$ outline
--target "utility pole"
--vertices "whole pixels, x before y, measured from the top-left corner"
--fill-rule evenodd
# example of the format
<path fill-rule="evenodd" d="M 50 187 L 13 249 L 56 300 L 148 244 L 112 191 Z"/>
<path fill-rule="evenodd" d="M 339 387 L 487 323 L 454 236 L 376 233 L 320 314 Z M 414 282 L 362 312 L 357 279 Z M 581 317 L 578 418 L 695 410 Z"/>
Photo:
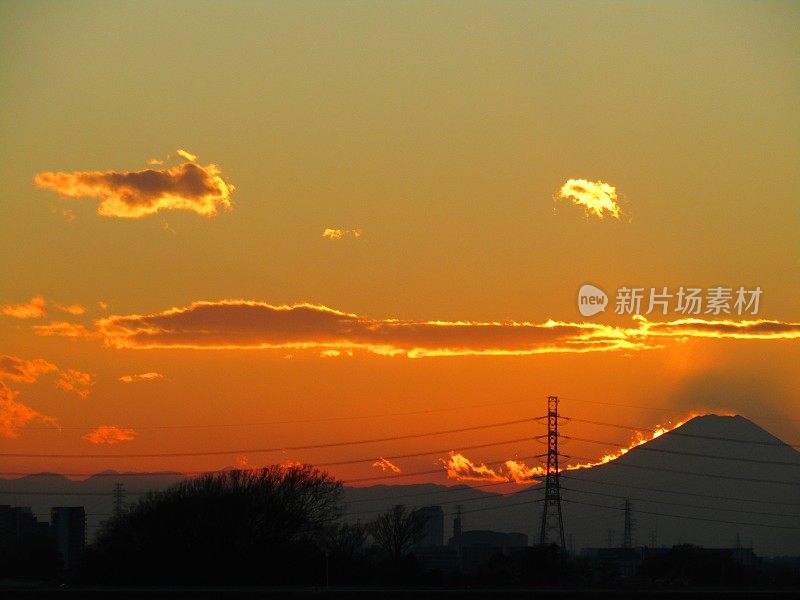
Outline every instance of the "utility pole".
<path fill-rule="evenodd" d="M 558 456 L 558 429 L 559 417 L 557 396 L 548 396 L 547 427 L 548 425 L 547 441 L 545 493 L 541 520 L 539 544 L 547 544 L 550 532 L 555 532 L 555 542 L 559 543 L 562 550 L 566 549 L 561 503 Z"/>
<path fill-rule="evenodd" d="M 115 516 L 119 516 L 124 513 L 125 505 L 125 493 L 124 484 L 120 482 L 116 482 L 114 486 L 113 496 L 114 500 L 114 507 L 113 511 Z"/>
<path fill-rule="evenodd" d="M 623 548 L 632 548 L 632 532 L 633 526 L 631 513 L 632 509 L 630 500 L 626 498 L 624 505 L 624 520 L 623 543 Z"/>

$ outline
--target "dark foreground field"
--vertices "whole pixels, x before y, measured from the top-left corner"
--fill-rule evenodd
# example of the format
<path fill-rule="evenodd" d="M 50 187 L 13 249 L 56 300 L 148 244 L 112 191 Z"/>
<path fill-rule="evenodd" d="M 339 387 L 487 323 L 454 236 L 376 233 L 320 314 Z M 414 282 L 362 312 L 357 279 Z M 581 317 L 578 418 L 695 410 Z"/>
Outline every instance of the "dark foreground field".
<path fill-rule="evenodd" d="M 56 588 L 0 588 L 0 595 L 6 600 L 14 598 L 29 598 L 39 600 L 48 598 L 75 599 L 123 598 L 128 600 L 161 598 L 178 599 L 213 598 L 242 599 L 339 599 L 354 598 L 360 600 L 439 598 L 447 599 L 508 598 L 528 599 L 571 598 L 589 599 L 594 598 L 700 598 L 708 600 L 753 597 L 761 599 L 798 597 L 797 590 L 778 591 L 774 590 L 682 589 L 663 590 L 643 589 L 576 590 L 554 589 L 525 589 L 491 588 L 469 589 L 415 588 L 258 588 L 155 588 L 145 587 L 133 588 L 111 587 L 65 587 Z"/>

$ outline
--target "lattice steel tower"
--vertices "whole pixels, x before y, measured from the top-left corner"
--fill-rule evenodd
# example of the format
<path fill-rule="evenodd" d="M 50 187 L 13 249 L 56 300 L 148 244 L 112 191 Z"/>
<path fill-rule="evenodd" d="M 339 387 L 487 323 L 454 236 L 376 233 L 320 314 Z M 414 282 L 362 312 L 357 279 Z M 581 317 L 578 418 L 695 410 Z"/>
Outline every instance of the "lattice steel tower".
<path fill-rule="evenodd" d="M 123 483 L 117 482 L 114 486 L 113 496 L 114 506 L 114 515 L 119 516 L 123 514 L 125 510 L 125 497 L 126 495 Z"/>
<path fill-rule="evenodd" d="M 547 459 L 545 488 L 539 544 L 547 544 L 551 532 L 557 532 L 557 539 L 552 541 L 560 542 L 561 549 L 566 549 L 561 502 L 559 473 L 558 428 L 559 420 L 557 396 L 548 396 L 548 403 L 547 424 L 548 428 L 547 441 Z"/>
<path fill-rule="evenodd" d="M 624 518 L 623 541 L 623 548 L 631 548 L 633 544 L 633 530 L 632 507 L 630 499 L 625 499 L 624 506 Z"/>

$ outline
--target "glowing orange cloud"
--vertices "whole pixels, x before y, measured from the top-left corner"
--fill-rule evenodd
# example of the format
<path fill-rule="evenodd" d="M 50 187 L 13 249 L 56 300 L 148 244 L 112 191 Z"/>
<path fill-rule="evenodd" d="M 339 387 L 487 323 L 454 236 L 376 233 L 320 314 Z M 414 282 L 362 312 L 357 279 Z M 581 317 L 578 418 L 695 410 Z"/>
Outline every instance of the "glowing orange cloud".
<path fill-rule="evenodd" d="M 521 484 L 529 484 L 538 482 L 536 478 L 546 475 L 546 470 L 540 466 L 530 467 L 520 461 L 512 460 L 508 460 L 504 463 L 509 478 L 515 482 Z"/>
<path fill-rule="evenodd" d="M 489 356 L 524 356 L 548 353 L 574 353 L 662 348 L 665 342 L 681 343 L 692 337 L 787 340 L 800 338 L 800 323 L 760 320 L 745 321 L 685 319 L 668 322 L 651 322 L 642 317 L 634 317 L 631 328 L 597 323 L 547 321 L 543 323 L 518 322 L 430 321 L 413 321 L 394 319 L 373 319 L 315 304 L 271 305 L 263 302 L 240 300 L 213 301 L 198 301 L 185 308 L 175 308 L 147 315 L 115 315 L 96 320 L 92 331 L 79 324 L 57 322 L 32 327 L 40 336 L 99 337 L 106 345 L 117 348 L 268 349 L 318 350 L 325 357 L 348 355 L 358 349 L 385 356 L 429 357 L 478 355 Z"/>
<path fill-rule="evenodd" d="M 68 305 L 54 304 L 55 308 L 65 313 L 77 316 L 85 313 L 85 309 L 82 305 L 76 304 Z"/>
<path fill-rule="evenodd" d="M 29 384 L 34 383 L 44 374 L 59 371 L 58 367 L 52 363 L 40 358 L 28 360 L 8 355 L 1 355 L 0 360 L 0 436 L 11 438 L 19 437 L 19 430 L 32 422 L 39 422 L 51 425 L 56 425 L 55 418 L 41 413 L 17 400 L 19 392 L 11 389 L 6 385 L 5 381 L 10 381 Z"/>
<path fill-rule="evenodd" d="M 385 472 L 391 472 L 397 474 L 401 473 L 401 469 L 396 465 L 387 459 L 380 457 L 376 462 L 372 463 L 372 466 L 380 469 Z"/>
<path fill-rule="evenodd" d="M 340 240 L 346 236 L 349 235 L 355 238 L 361 238 L 361 230 L 357 228 L 349 230 L 345 229 L 335 229 L 327 228 L 322 232 L 322 237 L 325 237 L 331 240 Z"/>
<path fill-rule="evenodd" d="M 231 208 L 231 197 L 234 187 L 223 179 L 219 168 L 213 164 L 202 166 L 189 161 L 178 166 L 162 170 L 147 169 L 139 171 L 121 172 L 108 171 L 70 172 L 45 172 L 35 175 L 35 183 L 37 187 L 54 191 L 66 198 L 96 198 L 100 200 L 97 212 L 100 216 L 125 218 L 139 218 L 165 210 L 185 210 L 209 217 L 216 215 L 220 206 L 227 210 Z"/>
<path fill-rule="evenodd" d="M 29 319 L 40 318 L 46 315 L 46 302 L 44 298 L 40 296 L 34 296 L 26 304 L 12 305 L 0 305 L 0 313 L 9 316 L 21 319 Z"/>
<path fill-rule="evenodd" d="M 163 378 L 162 374 L 155 372 L 148 372 L 146 373 L 120 376 L 119 380 L 120 382 L 127 383 L 132 383 L 142 381 L 150 381 Z"/>
<path fill-rule="evenodd" d="M 560 188 L 559 197 L 566 199 L 572 199 L 573 203 L 584 207 L 588 215 L 593 214 L 602 220 L 606 213 L 619 219 L 620 208 L 617 202 L 617 195 L 615 187 L 601 181 L 594 182 L 583 179 L 570 179 Z"/>
<path fill-rule="evenodd" d="M 182 149 L 178 149 L 176 152 L 179 156 L 191 162 L 195 162 L 198 158 L 197 155 L 191 153 L 187 151 Z"/>
<path fill-rule="evenodd" d="M 54 364 L 40 358 L 28 360 L 13 356 L 7 355 L 0 355 L 0 380 L 7 380 L 16 382 L 33 383 L 43 374 L 58 371 L 58 367 Z"/>
<path fill-rule="evenodd" d="M 537 483 L 535 478 L 544 475 L 546 471 L 541 467 L 529 467 L 520 461 L 508 460 L 503 463 L 505 467 L 492 468 L 482 463 L 476 464 L 461 453 L 450 451 L 449 458 L 438 461 L 446 468 L 448 478 L 455 479 L 459 481 L 481 481 L 514 482 L 521 484 Z"/>
<path fill-rule="evenodd" d="M 102 425 L 83 436 L 83 439 L 90 443 L 98 445 L 112 445 L 122 442 L 135 440 L 136 434 L 135 430 L 128 428 L 124 428 L 114 425 Z"/>
<path fill-rule="evenodd" d="M 319 305 L 303 304 L 276 306 L 260 302 L 237 300 L 227 300 L 216 302 L 196 302 L 186 308 L 176 308 L 150 315 L 112 316 L 95 321 L 96 331 L 87 333 L 92 336 L 99 335 L 108 345 L 119 348 L 164 348 L 168 347 L 225 349 L 236 348 L 332 349 L 343 352 L 360 349 L 386 356 L 403 355 L 410 357 L 472 355 L 526 355 L 549 352 L 582 352 L 619 349 L 634 349 L 645 346 L 641 341 L 629 339 L 624 332 L 612 327 L 592 324 L 547 322 L 542 324 L 507 322 L 464 322 L 380 320 L 365 318 Z M 75 329 L 54 324 L 35 328 L 40 335 L 58 335 L 63 327 L 65 335 L 76 335 Z"/>
<path fill-rule="evenodd" d="M 507 477 L 484 464 L 476 464 L 460 453 L 454 452 L 450 452 L 448 459 L 439 459 L 446 469 L 448 478 L 455 479 L 461 481 L 495 481 L 499 482 L 508 481 Z"/>
<path fill-rule="evenodd" d="M 45 415 L 26 405 L 16 400 L 18 392 L 7 387 L 6 384 L 0 381 L 0 436 L 8 438 L 18 438 L 20 429 L 33 422 L 39 422 L 45 424 L 56 426 L 56 422 L 55 418 Z"/>
<path fill-rule="evenodd" d="M 88 329 L 82 324 L 63 321 L 53 321 L 48 324 L 32 326 L 34 330 L 39 336 L 54 337 L 88 338 L 101 337 L 98 332 L 94 332 Z"/>
<path fill-rule="evenodd" d="M 84 399 L 88 397 L 90 393 L 89 387 L 95 384 L 93 378 L 90 374 L 73 369 L 62 370 L 55 384 L 55 386 L 63 390 L 74 393 Z"/>

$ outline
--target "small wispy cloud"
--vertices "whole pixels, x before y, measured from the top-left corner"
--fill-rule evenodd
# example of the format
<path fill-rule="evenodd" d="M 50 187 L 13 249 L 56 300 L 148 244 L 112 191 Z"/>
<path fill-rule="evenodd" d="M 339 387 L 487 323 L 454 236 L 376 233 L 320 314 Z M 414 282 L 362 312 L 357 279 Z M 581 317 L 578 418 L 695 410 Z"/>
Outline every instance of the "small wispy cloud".
<path fill-rule="evenodd" d="M 37 187 L 54 191 L 64 198 L 94 198 L 100 200 L 96 214 L 107 217 L 138 219 L 165 210 L 184 210 L 208 217 L 215 216 L 220 208 L 228 210 L 232 208 L 231 195 L 235 187 L 224 180 L 219 168 L 214 163 L 203 166 L 194 162 L 197 157 L 185 150 L 179 150 L 177 154 L 190 161 L 174 167 L 160 170 L 151 168 L 143 170 L 118 172 L 113 171 L 47 172 L 38 173 L 34 180 Z"/>
<path fill-rule="evenodd" d="M 21 304 L 14 304 L 0 305 L 0 314 L 6 315 L 20 319 L 34 319 L 46 316 L 46 300 L 41 296 L 33 296 L 27 303 Z"/>
<path fill-rule="evenodd" d="M 61 305 L 63 304 L 54 304 L 53 306 L 58 310 L 65 313 L 77 316 L 85 313 L 85 307 L 79 304 Z"/>
<path fill-rule="evenodd" d="M 95 338 L 100 337 L 99 333 L 89 330 L 84 324 L 62 321 L 51 321 L 50 323 L 42 325 L 35 325 L 31 327 L 37 335 L 48 337 L 88 338 Z"/>
<path fill-rule="evenodd" d="M 132 383 L 144 381 L 151 381 L 164 378 L 162 374 L 155 372 L 140 373 L 142 374 L 125 375 L 120 377 L 118 381 L 125 383 Z"/>
<path fill-rule="evenodd" d="M 44 359 L 39 358 L 33 359 L 23 359 L 15 356 L 7 355 L 2 355 L 0 358 L 0 380 L 5 380 L 17 382 L 30 383 L 36 382 L 41 375 L 59 370 L 56 365 Z"/>
<path fill-rule="evenodd" d="M 38 422 L 47 425 L 58 426 L 55 418 L 44 414 L 20 402 L 16 398 L 20 392 L 10 389 L 4 382 L 0 381 L 0 436 L 7 438 L 19 438 L 20 430 L 31 423 Z"/>
<path fill-rule="evenodd" d="M 595 182 L 584 179 L 570 179 L 560 188 L 559 197 L 565 199 L 571 199 L 573 203 L 584 207 L 587 215 L 593 215 L 601 219 L 607 214 L 618 219 L 620 215 L 620 208 L 617 202 L 617 192 L 615 187 L 607 183 L 600 181 Z"/>
<path fill-rule="evenodd" d="M 73 393 L 83 399 L 87 398 L 90 394 L 90 387 L 94 385 L 94 379 L 92 375 L 75 369 L 68 369 L 60 371 L 58 378 L 55 383 L 56 387 L 65 391 Z"/>
<path fill-rule="evenodd" d="M 60 370 L 55 364 L 40 358 L 32 359 L 23 359 L 15 356 L 4 355 L 0 357 L 0 437 L 15 438 L 19 437 L 21 429 L 34 422 L 55 426 L 57 422 L 54 417 L 43 414 L 31 407 L 18 401 L 19 391 L 9 388 L 5 381 L 29 384 L 35 383 L 42 375 Z"/>
<path fill-rule="evenodd" d="M 484 464 L 476 464 L 462 454 L 457 452 L 451 452 L 447 459 L 440 459 L 440 461 L 446 469 L 448 478 L 455 479 L 461 481 L 493 481 L 497 482 L 508 481 L 507 477 L 495 470 Z"/>
<path fill-rule="evenodd" d="M 362 234 L 361 229 L 358 228 L 354 229 L 337 229 L 327 228 L 322 232 L 322 236 L 331 240 L 340 240 L 348 236 L 355 238 L 360 238 Z"/>
<path fill-rule="evenodd" d="M 176 152 L 179 156 L 191 162 L 195 162 L 197 160 L 198 156 L 190 152 L 183 149 L 178 149 Z"/>
<path fill-rule="evenodd" d="M 134 429 L 121 427 L 116 425 L 101 425 L 83 436 L 83 439 L 90 443 L 97 445 L 112 445 L 123 442 L 132 441 L 136 438 L 136 432 Z"/>
<path fill-rule="evenodd" d="M 458 452 L 450 452 L 449 457 L 438 460 L 446 470 L 448 478 L 460 481 L 479 481 L 512 482 L 522 484 L 537 483 L 535 478 L 545 475 L 544 467 L 529 467 L 524 462 L 513 460 L 507 460 L 500 466 L 493 468 L 481 463 L 477 464 Z"/>
<path fill-rule="evenodd" d="M 382 457 L 375 461 L 372 465 L 373 467 L 380 468 L 382 471 L 397 474 L 401 473 L 401 469 L 396 465 L 387 459 Z"/>

